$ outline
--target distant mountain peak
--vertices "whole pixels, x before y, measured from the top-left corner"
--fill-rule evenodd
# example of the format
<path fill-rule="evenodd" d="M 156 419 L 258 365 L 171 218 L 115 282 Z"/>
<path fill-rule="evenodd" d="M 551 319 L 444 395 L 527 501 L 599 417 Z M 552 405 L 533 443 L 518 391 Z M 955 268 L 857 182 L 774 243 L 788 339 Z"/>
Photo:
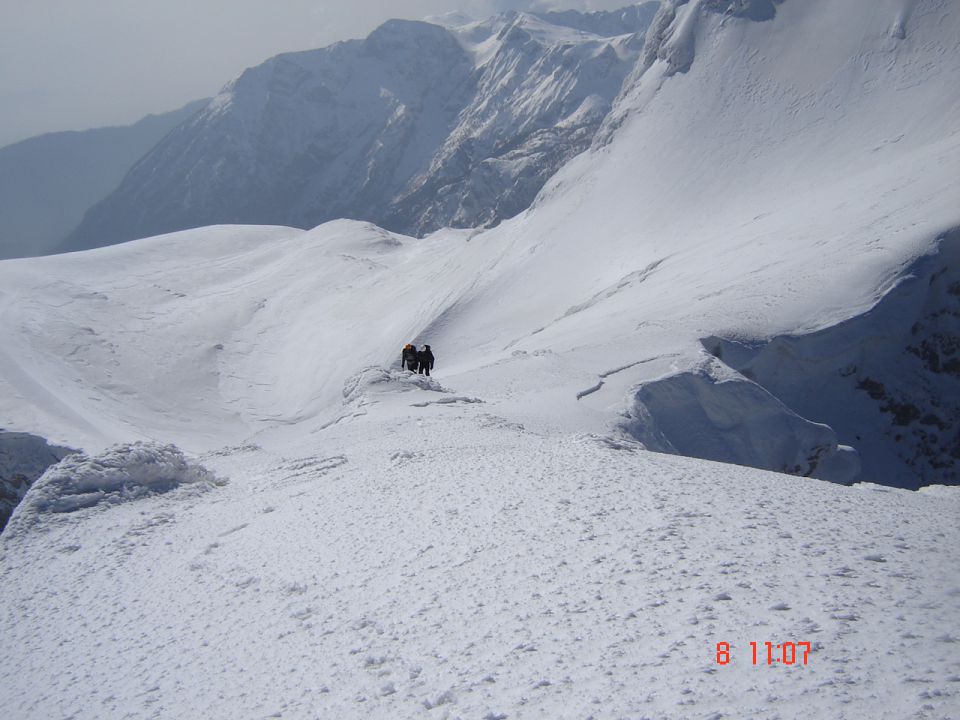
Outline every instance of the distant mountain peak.
<path fill-rule="evenodd" d="M 226 86 L 202 113 L 178 128 L 134 167 L 119 189 L 91 211 L 63 247 L 81 249 L 197 226 L 224 223 L 261 223 L 308 227 L 339 217 L 368 220 L 405 234 L 422 235 L 444 226 L 469 227 L 493 225 L 526 209 L 549 177 L 570 158 L 587 148 L 633 65 L 657 3 L 646 3 L 610 13 L 504 13 L 484 21 L 445 26 L 415 20 L 389 20 L 363 40 L 340 43 L 322 49 L 279 55 L 245 72 Z"/>

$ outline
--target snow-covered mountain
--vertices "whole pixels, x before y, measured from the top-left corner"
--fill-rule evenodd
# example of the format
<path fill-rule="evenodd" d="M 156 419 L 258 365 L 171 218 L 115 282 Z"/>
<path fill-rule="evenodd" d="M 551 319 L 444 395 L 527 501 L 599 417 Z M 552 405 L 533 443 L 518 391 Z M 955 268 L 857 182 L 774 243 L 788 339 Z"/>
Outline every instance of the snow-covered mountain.
<path fill-rule="evenodd" d="M 117 190 L 90 213 L 64 245 L 65 250 L 94 247 L 175 230 L 217 223 L 281 224 L 306 228 L 340 217 L 368 220 L 402 233 L 421 235 L 443 226 L 469 227 L 494 224 L 525 209 L 546 181 L 569 158 L 587 148 L 635 60 L 657 3 L 647 3 L 615 12 L 536 14 L 510 12 L 488 20 L 448 28 L 423 22 L 389 21 L 362 41 L 343 42 L 321 50 L 281 55 L 247 71 L 228 86 L 201 114 L 186 123 L 140 161 Z"/>
<path fill-rule="evenodd" d="M 204 107 L 208 101 L 198 101 L 173 112 L 147 116 L 131 126 L 99 128 L 87 131 L 51 133 L 32 138 L 0 148 L 0 259 L 41 255 L 54 251 L 79 224 L 89 208 L 106 197 L 118 187 L 127 171 L 171 130 Z"/>
<path fill-rule="evenodd" d="M 552 717 L 950 719 L 960 715 L 960 521 L 955 456 L 960 265 L 960 6 L 951 0 L 786 0 L 782 2 L 665 1 L 590 148 L 563 165 L 525 212 L 489 230 L 443 230 L 419 239 L 346 219 L 311 228 L 220 225 L 75 254 L 0 262 L 0 425 L 85 451 L 54 466 L 30 489 L 0 539 L 0 703 L 14 718 L 70 717 Z M 430 343 L 438 360 L 432 379 L 399 370 L 400 348 L 407 342 Z"/>

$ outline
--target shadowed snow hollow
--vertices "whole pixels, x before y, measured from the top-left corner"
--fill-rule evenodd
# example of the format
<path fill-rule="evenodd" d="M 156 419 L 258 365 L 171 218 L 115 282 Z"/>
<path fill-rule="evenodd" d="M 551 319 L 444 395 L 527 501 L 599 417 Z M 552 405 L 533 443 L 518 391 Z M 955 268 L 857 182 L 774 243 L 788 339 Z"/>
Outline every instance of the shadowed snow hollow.
<path fill-rule="evenodd" d="M 896 280 L 894 285 L 870 311 L 817 332 L 782 336 L 759 342 L 741 339 L 706 338 L 706 349 L 803 416 L 830 424 L 842 441 L 861 450 L 864 467 L 858 478 L 911 489 L 938 482 L 957 483 L 960 478 L 960 262 L 960 231 L 944 234 L 935 253 L 918 259 Z"/>
<path fill-rule="evenodd" d="M 749 466 L 843 483 L 852 483 L 858 476 L 861 464 L 855 450 L 838 444 L 834 431 L 826 425 L 813 423 L 797 415 L 763 388 L 711 358 L 695 371 L 675 375 L 642 385 L 635 391 L 623 424 L 625 431 L 642 442 L 648 449 Z"/>
<path fill-rule="evenodd" d="M 7 432 L 0 428 L 0 532 L 4 529 L 13 511 L 26 494 L 29 488 L 44 471 L 67 455 L 75 451 L 69 448 L 49 444 L 45 439 L 26 433 Z"/>

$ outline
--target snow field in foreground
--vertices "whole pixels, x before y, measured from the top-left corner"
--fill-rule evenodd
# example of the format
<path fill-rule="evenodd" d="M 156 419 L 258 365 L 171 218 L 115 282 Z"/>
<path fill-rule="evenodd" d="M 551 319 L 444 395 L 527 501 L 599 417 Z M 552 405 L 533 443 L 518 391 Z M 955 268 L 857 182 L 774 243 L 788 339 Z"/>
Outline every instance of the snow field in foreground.
<path fill-rule="evenodd" d="M 123 504 L 47 516 L 32 531 L 2 540 L 0 595 L 7 633 L 2 652 L 8 717 L 300 717 L 801 718 L 951 718 L 960 706 L 960 585 L 955 574 L 960 556 L 960 495 L 951 489 L 919 494 L 867 486 L 852 488 L 644 451 L 589 435 L 559 437 L 526 429 L 481 403 L 437 405 L 435 389 L 400 390 L 394 381 L 362 395 L 366 415 L 351 416 L 282 456 L 251 445 L 208 453 L 199 460 L 230 483 L 199 495 L 181 489 Z M 807 666 L 752 666 L 748 642 L 812 642 Z M 716 642 L 733 644 L 732 663 L 716 665 Z M 391 415 L 408 407 L 405 422 Z"/>

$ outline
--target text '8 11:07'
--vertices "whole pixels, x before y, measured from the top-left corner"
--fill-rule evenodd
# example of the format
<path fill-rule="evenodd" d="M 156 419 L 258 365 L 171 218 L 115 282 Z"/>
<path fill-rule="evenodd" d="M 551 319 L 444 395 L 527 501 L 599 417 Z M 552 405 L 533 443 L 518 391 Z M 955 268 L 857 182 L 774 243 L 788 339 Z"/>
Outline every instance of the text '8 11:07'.
<path fill-rule="evenodd" d="M 772 665 L 780 664 L 785 665 L 807 665 L 812 643 L 806 641 L 800 642 L 793 642 L 773 643 L 768 641 L 763 643 L 752 641 L 749 644 L 751 648 L 752 665 L 757 665 L 761 664 Z M 716 663 L 722 665 L 728 665 L 733 658 L 730 642 L 718 642 L 716 646 Z"/>

